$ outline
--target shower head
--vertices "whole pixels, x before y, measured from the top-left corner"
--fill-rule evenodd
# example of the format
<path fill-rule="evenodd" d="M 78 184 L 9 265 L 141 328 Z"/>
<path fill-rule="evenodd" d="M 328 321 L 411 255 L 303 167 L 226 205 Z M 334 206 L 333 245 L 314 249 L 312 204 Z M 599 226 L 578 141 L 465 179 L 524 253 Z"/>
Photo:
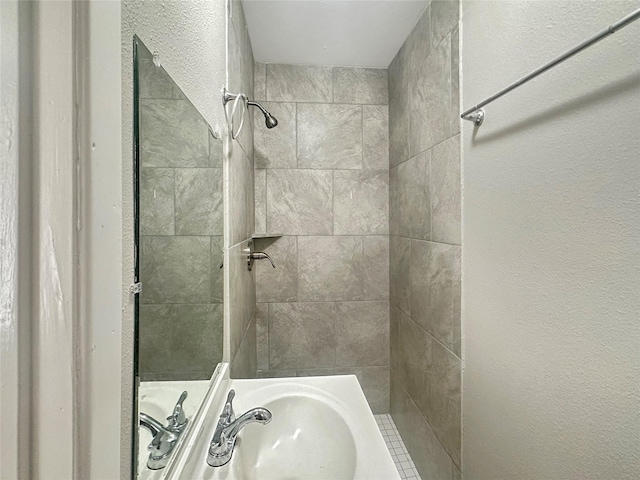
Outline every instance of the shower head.
<path fill-rule="evenodd" d="M 254 106 L 260 109 L 263 114 L 265 118 L 265 123 L 267 128 L 270 129 L 276 127 L 278 123 L 277 119 L 273 116 L 261 105 L 257 102 L 253 101 L 249 101 L 246 103 L 250 106 Z"/>

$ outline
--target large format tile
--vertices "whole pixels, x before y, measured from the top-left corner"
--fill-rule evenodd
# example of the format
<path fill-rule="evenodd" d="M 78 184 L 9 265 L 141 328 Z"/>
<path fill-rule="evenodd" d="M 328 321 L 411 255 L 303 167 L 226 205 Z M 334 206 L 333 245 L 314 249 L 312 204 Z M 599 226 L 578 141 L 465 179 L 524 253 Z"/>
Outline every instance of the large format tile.
<path fill-rule="evenodd" d="M 232 246 L 247 239 L 254 233 L 255 223 L 254 169 L 253 163 L 240 146 L 234 141 L 230 160 L 228 163 L 229 168 L 228 177 L 233 180 L 229 182 L 229 203 L 228 207 L 229 217 L 234 220 L 229 223 L 229 244 Z"/>
<path fill-rule="evenodd" d="M 387 234 L 389 214 L 388 208 L 389 190 L 389 177 L 387 171 L 352 171 L 336 170 L 334 174 L 334 234 L 339 235 L 355 234 L 374 235 Z"/>
<path fill-rule="evenodd" d="M 460 71 L 459 40 L 459 30 L 457 26 L 453 31 L 451 37 L 451 114 L 450 135 L 457 135 L 460 131 L 460 124 L 461 120 L 460 115 L 460 90 L 459 75 Z"/>
<path fill-rule="evenodd" d="M 431 52 L 431 28 L 430 24 L 431 12 L 430 6 L 428 5 L 407 39 L 403 47 L 404 60 L 402 66 L 405 69 L 401 72 L 406 78 L 407 86 L 411 87 L 417 84 L 420 80 L 419 76 L 420 68 L 426 61 Z"/>
<path fill-rule="evenodd" d="M 461 467 L 461 360 L 437 341 L 432 341 L 431 359 L 432 371 L 430 373 L 429 380 L 431 387 L 429 391 L 430 397 L 427 404 L 426 416 L 434 432 L 457 466 Z"/>
<path fill-rule="evenodd" d="M 335 308 L 333 303 L 275 303 L 269 305 L 269 364 L 272 369 L 292 369 L 318 367 L 335 367 L 336 354 L 335 335 Z"/>
<path fill-rule="evenodd" d="M 257 355 L 257 371 L 265 371 L 269 370 L 269 328 L 268 303 L 256 303 L 256 333 Z"/>
<path fill-rule="evenodd" d="M 273 260 L 276 265 L 275 270 L 267 260 L 258 261 L 254 263 L 256 274 L 256 297 L 258 302 L 273 302 L 284 303 L 297 301 L 298 277 L 298 263 L 297 236 L 287 236 L 274 239 L 262 239 L 254 241 L 255 250 L 266 252 Z"/>
<path fill-rule="evenodd" d="M 138 367 L 140 373 L 160 372 L 166 372 L 170 370 L 170 352 L 174 318 L 166 314 L 166 313 L 171 306 L 165 305 L 149 305 L 141 304 L 139 308 L 138 331 L 139 340 L 138 351 Z"/>
<path fill-rule="evenodd" d="M 453 351 L 457 356 L 461 358 L 461 261 L 462 247 L 454 247 L 453 272 L 453 342 Z"/>
<path fill-rule="evenodd" d="M 328 171 L 300 170 L 271 169 L 267 170 L 267 231 L 295 235 L 331 234 L 333 229 L 332 198 L 333 194 L 332 173 Z"/>
<path fill-rule="evenodd" d="M 362 237 L 339 236 L 318 236 L 314 237 L 298 237 L 298 297 L 299 301 L 313 302 L 318 301 L 345 301 L 362 299 L 363 293 L 363 242 Z"/>
<path fill-rule="evenodd" d="M 169 100 L 141 99 L 139 124 L 140 136 L 140 155 L 142 167 L 209 167 L 209 150 L 208 127 L 198 112 L 188 100 Z"/>
<path fill-rule="evenodd" d="M 411 307 L 410 294 L 411 296 L 410 281 L 411 253 L 411 240 L 406 238 L 394 236 L 390 236 L 390 299 L 391 303 L 397 306 L 407 314 L 411 313 Z"/>
<path fill-rule="evenodd" d="M 389 301 L 378 301 L 376 302 L 341 302 L 336 304 L 335 326 L 336 330 L 336 366 L 389 366 Z"/>
<path fill-rule="evenodd" d="M 255 207 L 255 226 L 254 233 L 261 234 L 267 233 L 266 228 L 266 200 L 266 181 L 267 183 L 266 174 L 267 176 L 266 169 L 254 169 L 254 185 Z"/>
<path fill-rule="evenodd" d="M 327 103 L 332 101 L 332 91 L 333 87 L 331 67 L 307 66 L 268 64 L 266 67 L 267 101 L 302 102 L 323 102 Z"/>
<path fill-rule="evenodd" d="M 335 103 L 362 104 L 371 104 L 382 105 L 387 104 L 388 98 L 387 69 L 372 69 L 345 67 L 333 67 L 333 75 L 334 89 L 333 94 Z"/>
<path fill-rule="evenodd" d="M 459 136 L 456 135 L 433 147 L 431 161 L 431 240 L 451 244 L 461 244 L 461 185 Z"/>
<path fill-rule="evenodd" d="M 256 168 L 296 168 L 297 164 L 296 151 L 296 103 L 264 102 L 262 104 L 278 121 L 277 127 L 270 129 L 266 129 L 264 115 L 257 113 L 254 118 L 254 151 Z"/>
<path fill-rule="evenodd" d="M 222 169 L 206 168 L 183 168 L 175 170 L 175 229 L 177 235 L 223 235 L 223 186 Z"/>
<path fill-rule="evenodd" d="M 416 240 L 412 240 L 411 249 L 411 317 L 432 335 L 449 348 L 453 348 L 453 284 L 454 262 L 454 246 Z"/>
<path fill-rule="evenodd" d="M 450 134 L 451 98 L 451 58 L 450 37 L 446 36 L 432 51 L 430 55 L 420 67 L 417 76 L 420 80 L 413 85 L 411 96 L 410 127 L 410 152 L 412 156 L 424 151 L 447 138 Z"/>
<path fill-rule="evenodd" d="M 223 303 L 224 279 L 223 261 L 224 255 L 224 239 L 222 235 L 211 237 L 211 303 Z"/>
<path fill-rule="evenodd" d="M 297 128 L 298 142 L 297 146 L 298 164 L 299 168 L 338 169 L 362 169 L 362 107 L 351 105 L 327 104 L 297 104 Z"/>
<path fill-rule="evenodd" d="M 175 233 L 174 214 L 174 190 L 175 186 L 174 177 L 174 169 L 168 168 L 140 168 L 140 231 L 141 235 L 172 235 Z"/>
<path fill-rule="evenodd" d="M 363 105 L 363 169 L 369 169 L 388 170 L 389 166 L 389 129 L 388 106 L 384 105 Z"/>
<path fill-rule="evenodd" d="M 394 184 L 390 199 L 394 209 L 392 216 L 394 216 L 393 224 L 400 236 L 419 239 L 430 239 L 430 197 L 429 193 L 430 183 L 429 160 L 430 152 L 424 152 L 399 165 L 394 176 Z"/>
<path fill-rule="evenodd" d="M 153 58 L 147 50 L 143 48 L 138 48 L 137 51 L 138 58 L 136 63 L 138 80 L 138 94 L 140 99 L 169 99 L 173 98 L 173 93 L 174 83 L 167 73 L 160 68 L 156 67 L 153 61 Z"/>
<path fill-rule="evenodd" d="M 432 41 L 434 46 L 438 44 L 445 36 L 457 26 L 459 19 L 459 0 L 433 0 L 430 5 L 431 11 L 431 21 Z"/>
<path fill-rule="evenodd" d="M 229 249 L 229 279 L 230 277 L 228 310 L 229 314 L 229 332 L 230 344 L 229 359 L 234 359 L 240 347 L 246 331 L 250 324 L 255 318 L 256 299 L 255 294 L 255 270 L 249 271 L 247 267 L 246 256 L 246 250 L 248 247 L 248 240 L 234 246 Z"/>
<path fill-rule="evenodd" d="M 389 296 L 389 236 L 367 236 L 363 237 L 363 299 L 366 300 L 388 300 Z"/>
<path fill-rule="evenodd" d="M 210 254 L 210 237 L 143 236 L 141 240 L 140 279 L 144 286 L 141 296 L 141 303 L 161 304 L 166 303 L 207 303 L 211 301 L 210 269 L 211 265 Z"/>
<path fill-rule="evenodd" d="M 389 105 L 389 164 L 390 168 L 399 164 L 409 158 L 409 143 L 410 111 L 411 105 L 410 96 L 407 88 L 401 88 L 395 96 L 391 98 Z"/>
<path fill-rule="evenodd" d="M 258 62 L 254 62 L 254 99 L 259 102 L 266 101 L 266 64 Z"/>
<path fill-rule="evenodd" d="M 230 373 L 232 378 L 236 378 L 247 379 L 256 378 L 257 370 L 257 350 L 256 341 L 257 337 L 255 320 L 252 320 L 245 333 L 235 358 L 231 361 Z"/>
<path fill-rule="evenodd" d="M 223 149 L 223 141 L 219 138 L 215 138 L 210 130 L 208 135 L 209 139 L 209 167 L 223 169 L 223 160 L 224 156 Z"/>
<path fill-rule="evenodd" d="M 208 305 L 174 305 L 168 306 L 168 313 L 173 319 L 173 331 L 171 339 L 171 361 L 173 370 L 183 372 L 201 372 L 208 371 L 212 373 L 218 363 L 222 361 L 223 335 L 223 304 L 210 304 Z"/>
<path fill-rule="evenodd" d="M 396 380 L 396 372 L 392 367 L 391 374 L 391 414 L 401 436 L 420 474 L 423 479 L 444 480 L 451 480 L 453 465 L 451 459 L 418 409 L 409 396 L 398 384 Z"/>

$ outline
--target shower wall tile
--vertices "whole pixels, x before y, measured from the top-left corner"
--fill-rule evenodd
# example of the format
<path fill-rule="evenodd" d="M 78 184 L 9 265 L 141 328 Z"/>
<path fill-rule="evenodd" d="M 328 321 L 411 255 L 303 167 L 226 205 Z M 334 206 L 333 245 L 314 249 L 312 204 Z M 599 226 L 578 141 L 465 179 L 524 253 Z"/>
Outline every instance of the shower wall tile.
<path fill-rule="evenodd" d="M 258 302 L 275 302 L 279 303 L 294 302 L 298 300 L 298 260 L 297 237 L 293 236 L 286 236 L 275 239 L 254 239 L 255 250 L 266 252 L 274 261 L 277 268 L 273 268 L 268 260 L 254 262 L 256 274 L 256 297 Z"/>
<path fill-rule="evenodd" d="M 139 321 L 140 355 L 140 371 L 167 373 L 174 372 L 211 372 L 211 368 L 222 360 L 222 304 L 207 304 L 205 305 L 141 305 Z M 201 353 L 194 356 L 194 351 Z"/>
<path fill-rule="evenodd" d="M 224 245 L 224 236 L 211 236 L 211 301 L 214 303 L 223 303 L 224 277 L 223 271 Z"/>
<path fill-rule="evenodd" d="M 229 248 L 229 302 L 228 306 L 229 316 L 230 358 L 233 363 L 248 327 L 255 319 L 256 298 L 255 293 L 255 270 L 249 271 L 247 267 L 245 249 L 247 250 L 249 239 Z M 250 365 L 249 358 L 244 358 L 239 361 L 245 365 Z M 245 349 L 245 353 L 250 352 Z"/>
<path fill-rule="evenodd" d="M 389 362 L 389 301 L 378 301 L 376 302 L 341 302 L 336 304 L 336 366 L 387 366 Z"/>
<path fill-rule="evenodd" d="M 389 237 L 386 235 L 382 236 L 363 236 L 363 300 L 389 300 Z"/>
<path fill-rule="evenodd" d="M 430 211 L 430 170 L 429 166 L 430 152 L 424 152 L 399 165 L 394 176 L 395 185 L 391 195 L 394 203 L 393 224 L 398 230 L 399 235 L 410 238 L 429 239 L 431 226 Z"/>
<path fill-rule="evenodd" d="M 171 338 L 171 367 L 180 372 L 198 372 L 209 371 L 222 360 L 223 320 L 223 308 L 221 304 L 210 304 L 208 305 L 173 305 L 168 307 L 168 315 L 172 317 L 174 326 Z M 199 352 L 198 356 L 193 354 Z"/>
<path fill-rule="evenodd" d="M 363 169 L 388 170 L 389 166 L 389 129 L 388 106 L 384 105 L 363 105 Z"/>
<path fill-rule="evenodd" d="M 277 169 L 268 169 L 267 174 L 267 231 L 295 235 L 331 234 L 333 229 L 333 218 L 332 205 L 333 187 L 332 172 L 328 171 Z"/>
<path fill-rule="evenodd" d="M 138 49 L 138 60 L 137 64 L 138 68 L 138 74 L 139 98 L 144 99 L 169 99 L 173 98 L 174 83 L 168 75 L 160 73 L 153 61 L 153 57 L 144 49 Z"/>
<path fill-rule="evenodd" d="M 431 3 L 431 21 L 432 43 L 433 46 L 437 45 L 448 33 L 457 27 L 459 18 L 459 0 L 433 0 Z"/>
<path fill-rule="evenodd" d="M 229 182 L 229 204 L 228 209 L 230 217 L 235 220 L 229 223 L 229 237 L 231 246 L 235 245 L 250 237 L 254 233 L 255 221 L 254 171 L 254 166 L 252 161 L 239 146 L 236 141 L 234 142 L 229 163 L 229 178 L 234 180 Z"/>
<path fill-rule="evenodd" d="M 278 121 L 277 127 L 270 129 L 266 128 L 264 116 L 256 111 L 254 119 L 255 164 L 256 168 L 296 168 L 297 164 L 296 151 L 296 103 L 264 102 L 262 104 Z"/>
<path fill-rule="evenodd" d="M 256 319 L 257 363 L 257 371 L 269 371 L 269 320 L 268 309 L 269 307 L 267 303 L 256 303 Z"/>
<path fill-rule="evenodd" d="M 395 305 L 408 314 L 410 314 L 411 303 L 410 298 L 411 293 L 410 284 L 411 248 L 411 240 L 403 237 L 390 236 L 390 297 L 391 303 Z"/>
<path fill-rule="evenodd" d="M 440 242 L 461 245 L 461 190 L 460 157 L 459 136 L 456 135 L 437 145 L 432 149 L 431 166 L 431 239 Z"/>
<path fill-rule="evenodd" d="M 298 142 L 297 146 L 298 164 L 299 168 L 338 169 L 361 169 L 363 164 L 362 155 L 362 107 L 358 105 L 324 104 L 298 104 L 297 127 Z"/>
<path fill-rule="evenodd" d="M 332 67 L 307 66 L 266 64 L 267 92 L 267 101 L 297 102 L 319 102 L 330 103 L 332 99 L 333 84 L 332 79 Z"/>
<path fill-rule="evenodd" d="M 389 180 L 390 280 L 390 317 L 391 413 L 422 477 L 453 480 L 460 468 L 461 420 L 460 386 L 461 370 L 461 327 L 460 323 L 461 287 L 460 207 L 461 203 L 459 136 L 459 65 L 458 0 L 431 2 L 389 67 L 390 176 Z"/>
<path fill-rule="evenodd" d="M 389 164 L 390 168 L 399 164 L 409 158 L 410 101 L 408 89 L 402 89 L 390 100 L 389 107 Z"/>
<path fill-rule="evenodd" d="M 257 370 L 257 348 L 256 341 L 257 337 L 256 328 L 255 318 L 250 324 L 246 331 L 236 355 L 231 364 L 231 378 L 247 379 L 256 378 Z"/>
<path fill-rule="evenodd" d="M 144 289 L 141 295 L 141 303 L 165 304 L 170 303 L 211 303 L 210 266 L 210 252 L 211 246 L 210 237 L 195 236 L 187 237 L 165 236 L 147 236 L 141 238 L 141 280 L 144 284 Z"/>
<path fill-rule="evenodd" d="M 254 168 L 254 184 L 255 206 L 255 226 L 254 233 L 261 234 L 267 233 L 266 228 L 266 201 L 267 203 L 266 194 L 267 173 L 266 169 L 262 169 Z"/>
<path fill-rule="evenodd" d="M 416 155 L 444 140 L 450 135 L 451 95 L 451 55 L 450 36 L 446 36 L 432 51 L 428 58 L 420 67 L 418 73 L 420 81 L 416 82 L 412 89 L 411 96 L 410 126 L 410 155 Z"/>
<path fill-rule="evenodd" d="M 454 247 L 453 270 L 453 300 L 453 352 L 461 359 L 461 283 L 461 264 L 462 248 L 458 246 Z"/>
<path fill-rule="evenodd" d="M 166 168 L 142 168 L 140 176 L 140 231 L 141 235 L 173 235 L 175 232 L 174 193 L 175 186 L 174 177 L 174 169 Z"/>
<path fill-rule="evenodd" d="M 142 167 L 209 167 L 208 127 L 200 115 L 188 100 L 141 99 L 139 104 L 140 112 L 140 158 Z"/>
<path fill-rule="evenodd" d="M 361 234 L 368 235 L 388 234 L 389 212 L 389 178 L 388 171 L 353 171 L 335 170 L 334 174 L 334 222 L 333 231 L 335 235 Z"/>
<path fill-rule="evenodd" d="M 389 407 L 388 303 L 389 293 L 389 177 L 389 137 L 388 82 L 385 70 L 334 67 L 322 68 L 255 64 L 254 77 L 257 96 L 263 67 L 266 80 L 266 107 L 278 118 L 279 127 L 267 131 L 260 116 L 255 119 L 256 191 L 256 228 L 260 231 L 285 234 L 280 240 L 262 239 L 256 241 L 256 249 L 266 251 L 275 259 L 277 269 L 263 262 L 256 265 L 257 298 L 271 309 L 268 328 L 258 335 L 259 376 L 357 374 L 373 411 L 386 412 Z M 273 307 L 286 312 L 287 322 L 296 324 L 293 339 L 289 330 L 277 330 L 284 320 L 273 318 Z M 327 352 L 315 345 L 317 330 L 329 336 Z M 380 328 L 365 329 L 370 323 L 380 324 Z M 327 314 L 324 321 L 317 314 L 318 309 Z M 361 346 L 356 350 L 348 350 L 351 344 Z M 261 201 L 262 184 L 265 192 L 265 201 Z M 264 208 L 267 222 L 260 220 Z"/>
<path fill-rule="evenodd" d="M 264 63 L 256 62 L 254 65 L 254 100 L 261 102 L 266 101 L 266 64 Z"/>
<path fill-rule="evenodd" d="M 279 370 L 319 367 L 334 367 L 336 361 L 335 316 L 335 307 L 333 303 L 270 303 L 269 308 L 269 363 L 271 368 Z"/>
<path fill-rule="evenodd" d="M 361 300 L 363 296 L 363 237 L 331 236 L 298 237 L 298 300 L 306 302 Z"/>
<path fill-rule="evenodd" d="M 416 240 L 412 240 L 411 251 L 411 318 L 449 348 L 453 348 L 453 302 L 454 246 Z"/>
<path fill-rule="evenodd" d="M 177 235 L 223 235 L 223 202 L 222 169 L 204 168 L 181 168 L 175 170 L 175 229 Z"/>
<path fill-rule="evenodd" d="M 460 62 L 459 55 L 459 30 L 457 27 L 452 31 L 451 38 L 451 117 L 450 130 L 451 135 L 457 135 L 460 131 L 460 112 L 460 98 L 459 75 Z"/>
<path fill-rule="evenodd" d="M 390 390 L 391 402 L 391 415 L 422 478 L 437 480 L 451 480 L 454 466 L 450 458 L 431 428 L 410 397 L 396 381 L 396 372 L 392 367 L 391 372 L 391 386 Z"/>
<path fill-rule="evenodd" d="M 387 69 L 373 69 L 342 67 L 333 67 L 333 101 L 336 103 L 385 105 L 388 103 L 388 94 Z"/>
<path fill-rule="evenodd" d="M 429 395 L 424 411 L 426 416 L 434 432 L 457 467 L 461 467 L 461 360 L 437 341 L 432 341 L 432 359 L 433 371 L 429 377 L 430 384 Z"/>

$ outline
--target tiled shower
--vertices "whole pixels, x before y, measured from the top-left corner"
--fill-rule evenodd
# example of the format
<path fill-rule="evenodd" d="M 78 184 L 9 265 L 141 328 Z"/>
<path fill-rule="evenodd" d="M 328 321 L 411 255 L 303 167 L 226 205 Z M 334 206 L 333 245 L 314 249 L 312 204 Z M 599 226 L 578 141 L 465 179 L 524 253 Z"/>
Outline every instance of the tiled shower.
<path fill-rule="evenodd" d="M 241 291 L 248 299 L 255 298 L 255 312 L 231 298 L 232 372 L 241 377 L 275 377 L 356 373 L 374 413 L 390 413 L 421 477 L 451 479 L 460 477 L 461 406 L 460 401 L 460 262 L 461 258 L 458 51 L 458 2 L 433 2 L 426 10 L 387 70 L 379 69 L 254 63 L 250 69 L 251 49 L 239 1 L 234 7 L 230 45 L 230 75 L 242 90 L 249 93 L 279 120 L 277 128 L 266 130 L 262 116 L 255 114 L 251 127 L 235 143 L 230 166 L 245 180 L 253 173 L 253 183 L 230 197 L 230 209 L 240 212 L 239 219 L 256 221 L 252 233 L 245 223 L 231 227 L 242 233 L 232 237 L 232 252 L 243 247 L 251 233 L 268 236 L 254 239 L 256 251 L 265 251 L 274 259 L 276 270 L 266 262 L 255 263 L 255 284 L 248 274 L 234 276 L 243 266 L 230 264 L 232 291 Z M 255 210 L 242 213 L 251 197 Z"/>

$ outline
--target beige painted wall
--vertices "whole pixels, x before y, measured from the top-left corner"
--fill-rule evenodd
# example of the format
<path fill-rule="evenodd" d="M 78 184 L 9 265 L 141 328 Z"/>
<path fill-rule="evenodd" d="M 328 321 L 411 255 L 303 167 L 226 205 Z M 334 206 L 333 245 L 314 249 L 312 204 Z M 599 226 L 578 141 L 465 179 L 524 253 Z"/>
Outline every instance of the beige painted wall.
<path fill-rule="evenodd" d="M 466 479 L 617 479 L 636 478 L 640 468 L 640 267 L 640 130 L 636 120 L 640 102 L 640 21 L 487 107 L 485 122 L 476 132 L 469 122 L 463 122 L 463 361 L 463 466 Z M 562 52 L 584 40 L 640 6 L 638 0 L 610 2 L 538 2 L 532 1 L 464 2 L 462 12 L 463 108 L 473 105 Z"/>

